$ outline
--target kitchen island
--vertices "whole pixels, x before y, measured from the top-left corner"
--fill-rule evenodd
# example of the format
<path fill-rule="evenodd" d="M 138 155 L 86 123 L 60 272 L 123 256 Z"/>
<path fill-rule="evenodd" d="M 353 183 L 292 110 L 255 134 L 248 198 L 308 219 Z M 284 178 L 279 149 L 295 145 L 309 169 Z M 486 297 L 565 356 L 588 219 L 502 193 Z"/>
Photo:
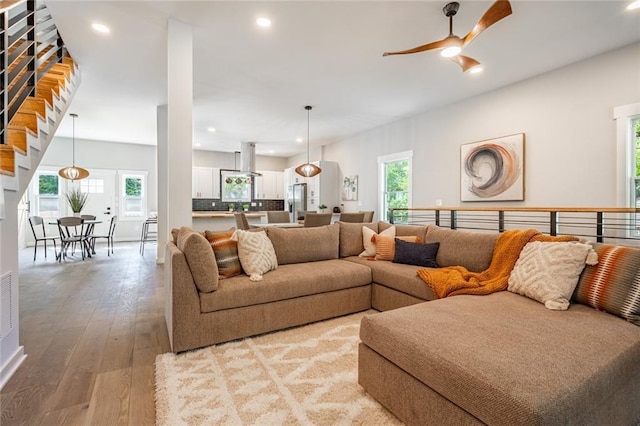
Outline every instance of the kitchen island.
<path fill-rule="evenodd" d="M 232 212 L 218 211 L 192 211 L 193 225 L 193 229 L 200 231 L 210 230 L 211 231 L 224 231 L 236 226 L 235 218 Z M 250 225 L 254 225 L 267 222 L 266 212 L 262 211 L 251 211 L 245 213 L 245 214 Z"/>

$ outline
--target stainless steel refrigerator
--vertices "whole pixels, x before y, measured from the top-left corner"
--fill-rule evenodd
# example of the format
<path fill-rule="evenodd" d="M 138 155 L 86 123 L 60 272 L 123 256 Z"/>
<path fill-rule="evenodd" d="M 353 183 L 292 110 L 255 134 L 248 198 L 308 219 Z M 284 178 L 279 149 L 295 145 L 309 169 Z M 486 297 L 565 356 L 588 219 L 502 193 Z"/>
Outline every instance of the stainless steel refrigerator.
<path fill-rule="evenodd" d="M 298 219 L 297 214 L 298 211 L 307 211 L 307 183 L 302 183 L 300 184 L 294 184 L 292 192 L 292 213 L 294 222 Z"/>

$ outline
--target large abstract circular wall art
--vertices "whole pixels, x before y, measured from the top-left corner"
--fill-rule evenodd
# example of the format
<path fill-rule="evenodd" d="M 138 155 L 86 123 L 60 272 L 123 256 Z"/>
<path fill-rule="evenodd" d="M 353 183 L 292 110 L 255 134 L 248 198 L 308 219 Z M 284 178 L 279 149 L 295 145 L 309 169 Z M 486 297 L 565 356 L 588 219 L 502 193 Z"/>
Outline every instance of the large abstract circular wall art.
<path fill-rule="evenodd" d="M 493 201 L 524 200 L 524 134 L 517 134 L 480 142 L 461 145 L 461 201 Z"/>

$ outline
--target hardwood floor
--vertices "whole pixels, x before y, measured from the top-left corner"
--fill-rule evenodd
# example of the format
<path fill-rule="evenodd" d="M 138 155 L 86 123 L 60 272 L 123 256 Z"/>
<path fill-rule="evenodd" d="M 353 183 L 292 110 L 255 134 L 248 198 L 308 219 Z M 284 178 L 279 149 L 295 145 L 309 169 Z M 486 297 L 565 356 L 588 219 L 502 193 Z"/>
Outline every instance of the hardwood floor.
<path fill-rule="evenodd" d="M 170 351 L 164 315 L 163 266 L 155 264 L 156 246 L 147 244 L 144 258 L 138 253 L 138 243 L 116 243 L 114 256 L 107 257 L 106 246 L 96 246 L 97 255 L 84 261 L 78 255 L 58 264 L 54 259 L 53 250 L 49 250 L 48 259 L 44 260 L 43 249 L 38 248 L 38 260 L 33 262 L 33 247 L 20 252 L 20 290 L 19 294 L 20 340 L 28 357 L 0 394 L 0 423 L 4 426 L 17 424 L 34 425 L 155 425 L 154 380 L 154 363 L 156 355 Z"/>

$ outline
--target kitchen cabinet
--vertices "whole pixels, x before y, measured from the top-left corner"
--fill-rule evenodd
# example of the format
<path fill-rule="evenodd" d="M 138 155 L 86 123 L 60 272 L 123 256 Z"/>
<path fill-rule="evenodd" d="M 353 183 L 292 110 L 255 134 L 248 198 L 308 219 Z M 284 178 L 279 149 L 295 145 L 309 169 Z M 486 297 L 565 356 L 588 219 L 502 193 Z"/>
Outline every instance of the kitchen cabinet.
<path fill-rule="evenodd" d="M 206 199 L 220 198 L 220 173 L 218 168 L 202 167 L 192 167 L 192 198 L 208 198 Z"/>
<path fill-rule="evenodd" d="M 285 195 L 284 188 L 285 190 L 284 181 L 284 173 L 277 171 L 257 171 L 263 175 L 261 176 L 255 177 L 254 188 L 254 199 L 284 199 Z"/>

